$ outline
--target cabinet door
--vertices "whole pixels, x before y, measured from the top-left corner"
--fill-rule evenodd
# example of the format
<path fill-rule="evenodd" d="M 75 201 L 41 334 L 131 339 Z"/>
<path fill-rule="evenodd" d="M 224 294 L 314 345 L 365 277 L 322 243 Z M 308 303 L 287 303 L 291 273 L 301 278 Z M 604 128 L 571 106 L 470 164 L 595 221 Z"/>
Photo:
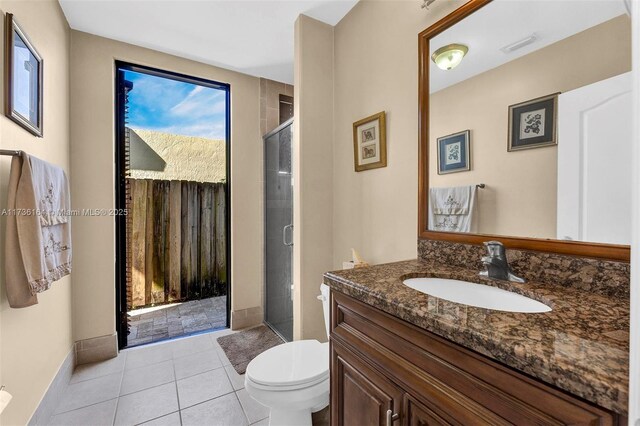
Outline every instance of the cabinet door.
<path fill-rule="evenodd" d="M 403 410 L 406 420 L 403 425 L 408 426 L 438 426 L 449 425 L 451 424 L 406 393 L 405 397 Z"/>
<path fill-rule="evenodd" d="M 399 425 L 401 419 L 402 391 L 384 376 L 374 370 L 349 350 L 338 344 L 332 342 L 332 360 L 331 397 L 332 417 L 331 422 L 333 426 L 373 425 L 386 426 Z M 387 420 L 389 409 L 393 415 L 391 421 Z"/>

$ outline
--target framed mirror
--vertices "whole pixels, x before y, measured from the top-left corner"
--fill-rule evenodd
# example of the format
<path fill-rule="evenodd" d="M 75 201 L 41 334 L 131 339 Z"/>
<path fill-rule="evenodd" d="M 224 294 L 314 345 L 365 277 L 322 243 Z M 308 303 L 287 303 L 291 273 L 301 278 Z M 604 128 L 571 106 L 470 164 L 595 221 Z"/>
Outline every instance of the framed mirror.
<path fill-rule="evenodd" d="M 5 115 L 38 137 L 43 137 L 43 121 L 42 117 L 43 111 L 43 60 L 16 21 L 11 13 L 6 13 L 5 22 Z"/>
<path fill-rule="evenodd" d="M 631 149 L 633 120 L 631 104 L 631 22 L 623 0 L 526 1 L 488 0 L 472 0 L 422 32 L 419 37 L 419 238 L 475 244 L 497 239 L 511 248 L 629 261 L 631 231 Z"/>

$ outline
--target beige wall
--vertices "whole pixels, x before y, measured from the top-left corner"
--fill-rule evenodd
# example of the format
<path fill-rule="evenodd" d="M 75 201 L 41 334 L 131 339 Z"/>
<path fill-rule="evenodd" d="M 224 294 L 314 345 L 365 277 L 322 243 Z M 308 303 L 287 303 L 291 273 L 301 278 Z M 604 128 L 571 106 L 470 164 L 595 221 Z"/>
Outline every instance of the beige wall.
<path fill-rule="evenodd" d="M 114 60 L 120 60 L 228 83 L 231 85 L 231 122 L 232 248 L 232 325 L 261 322 L 263 245 L 257 236 L 263 235 L 262 214 L 262 150 L 259 129 L 259 79 L 249 76 L 81 32 L 71 31 L 71 118 L 71 151 L 73 204 L 74 208 L 111 208 L 115 205 L 114 192 Z M 76 268 L 74 272 L 74 336 L 76 340 L 111 334 L 115 331 L 115 317 L 114 220 L 110 217 L 81 218 L 76 219 L 74 241 Z"/>
<path fill-rule="evenodd" d="M 332 238 L 333 220 L 332 173 L 333 150 L 332 145 L 333 113 L 333 51 L 334 27 L 300 14 L 295 24 L 294 111 L 295 118 L 293 142 L 294 217 L 293 279 L 294 283 L 294 339 L 326 339 L 321 303 L 316 298 L 323 273 L 332 268 Z"/>
<path fill-rule="evenodd" d="M 417 73 L 418 33 L 460 5 L 460 1 L 434 3 L 428 11 L 421 9 L 419 1 L 386 1 L 362 0 L 335 26 L 335 81 L 334 142 L 333 165 L 334 169 L 333 190 L 334 203 L 333 216 L 333 268 L 341 268 L 342 261 L 351 259 L 350 247 L 356 248 L 369 263 L 380 263 L 416 257 L 417 221 L 418 88 Z M 387 167 L 357 173 L 354 171 L 352 126 L 353 122 L 383 110 L 387 112 Z"/>
<path fill-rule="evenodd" d="M 52 288 L 38 296 L 39 304 L 24 309 L 10 309 L 5 294 L 4 236 L 6 217 L 0 216 L 0 382 L 13 396 L 12 401 L 2 414 L 0 421 L 1 425 L 22 425 L 27 423 L 65 358 L 72 348 L 71 290 L 71 277 L 67 276 L 53 284 Z M 43 138 L 37 138 L 4 116 L 0 116 L 0 147 L 4 149 L 21 149 L 37 157 L 62 167 L 69 173 L 69 28 L 57 1 L 51 0 L 35 2 L 2 0 L 0 4 L 1 11 L 12 13 L 23 28 L 44 60 L 44 85 Z M 6 193 L 10 162 L 10 157 L 0 156 L 0 209 L 6 207 L 7 197 Z"/>
<path fill-rule="evenodd" d="M 130 142 L 131 178 L 139 179 L 183 180 L 201 182 L 224 182 L 226 178 L 226 156 L 225 141 L 146 130 L 136 129 L 130 129 Z"/>
<path fill-rule="evenodd" d="M 558 92 L 566 92 L 629 71 L 631 67 L 631 49 L 630 20 L 627 15 L 623 15 L 433 94 L 430 99 L 430 187 L 457 186 L 484 183 L 488 186 L 478 192 L 478 233 L 523 236 L 541 238 L 556 238 L 557 196 L 557 146 L 511 152 L 507 152 L 508 106 L 535 98 Z M 471 171 L 438 176 L 436 137 L 471 129 Z"/>

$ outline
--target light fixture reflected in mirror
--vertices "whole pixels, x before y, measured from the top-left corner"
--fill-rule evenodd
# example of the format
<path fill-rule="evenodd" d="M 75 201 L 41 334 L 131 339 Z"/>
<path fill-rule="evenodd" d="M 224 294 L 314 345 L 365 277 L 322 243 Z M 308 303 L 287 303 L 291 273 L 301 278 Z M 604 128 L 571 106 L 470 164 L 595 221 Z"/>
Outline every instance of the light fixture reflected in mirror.
<path fill-rule="evenodd" d="M 432 61 L 442 70 L 450 70 L 458 66 L 468 51 L 468 47 L 461 44 L 450 44 L 437 49 L 431 56 Z"/>

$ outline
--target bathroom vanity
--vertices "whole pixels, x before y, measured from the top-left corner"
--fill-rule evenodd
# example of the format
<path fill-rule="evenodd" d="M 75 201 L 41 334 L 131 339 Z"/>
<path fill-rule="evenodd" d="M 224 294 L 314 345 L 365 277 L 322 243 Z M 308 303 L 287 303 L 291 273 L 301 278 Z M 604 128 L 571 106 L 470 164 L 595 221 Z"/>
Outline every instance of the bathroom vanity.
<path fill-rule="evenodd" d="M 325 282 L 331 286 L 331 424 L 338 425 L 524 424 L 626 424 L 627 390 L 628 384 L 627 344 L 629 303 L 614 296 L 587 294 L 577 289 L 532 282 L 521 284 L 488 280 L 477 276 L 477 271 L 417 260 L 325 274 Z M 403 284 L 403 279 L 428 276 L 458 279 L 495 286 L 538 300 L 551 307 L 553 311 L 542 313 L 518 313 L 497 311 L 458 304 L 417 292 Z"/>
<path fill-rule="evenodd" d="M 576 11 L 582 7 L 577 2 L 556 2 L 471 0 L 418 34 L 419 157 L 418 172 L 418 259 L 324 274 L 324 282 L 331 287 L 331 421 L 333 425 L 385 425 L 626 424 L 628 392 L 631 189 L 630 75 L 631 25 L 622 2 L 590 2 L 591 20 Z M 509 312 L 510 305 L 479 304 L 476 297 L 466 293 L 455 302 L 434 295 L 452 294 L 441 279 L 439 293 L 427 289 L 426 280 L 405 284 L 409 278 L 456 279 L 462 288 L 476 282 L 527 297 L 523 312 Z M 449 65 L 438 63 L 447 50 Z"/>

